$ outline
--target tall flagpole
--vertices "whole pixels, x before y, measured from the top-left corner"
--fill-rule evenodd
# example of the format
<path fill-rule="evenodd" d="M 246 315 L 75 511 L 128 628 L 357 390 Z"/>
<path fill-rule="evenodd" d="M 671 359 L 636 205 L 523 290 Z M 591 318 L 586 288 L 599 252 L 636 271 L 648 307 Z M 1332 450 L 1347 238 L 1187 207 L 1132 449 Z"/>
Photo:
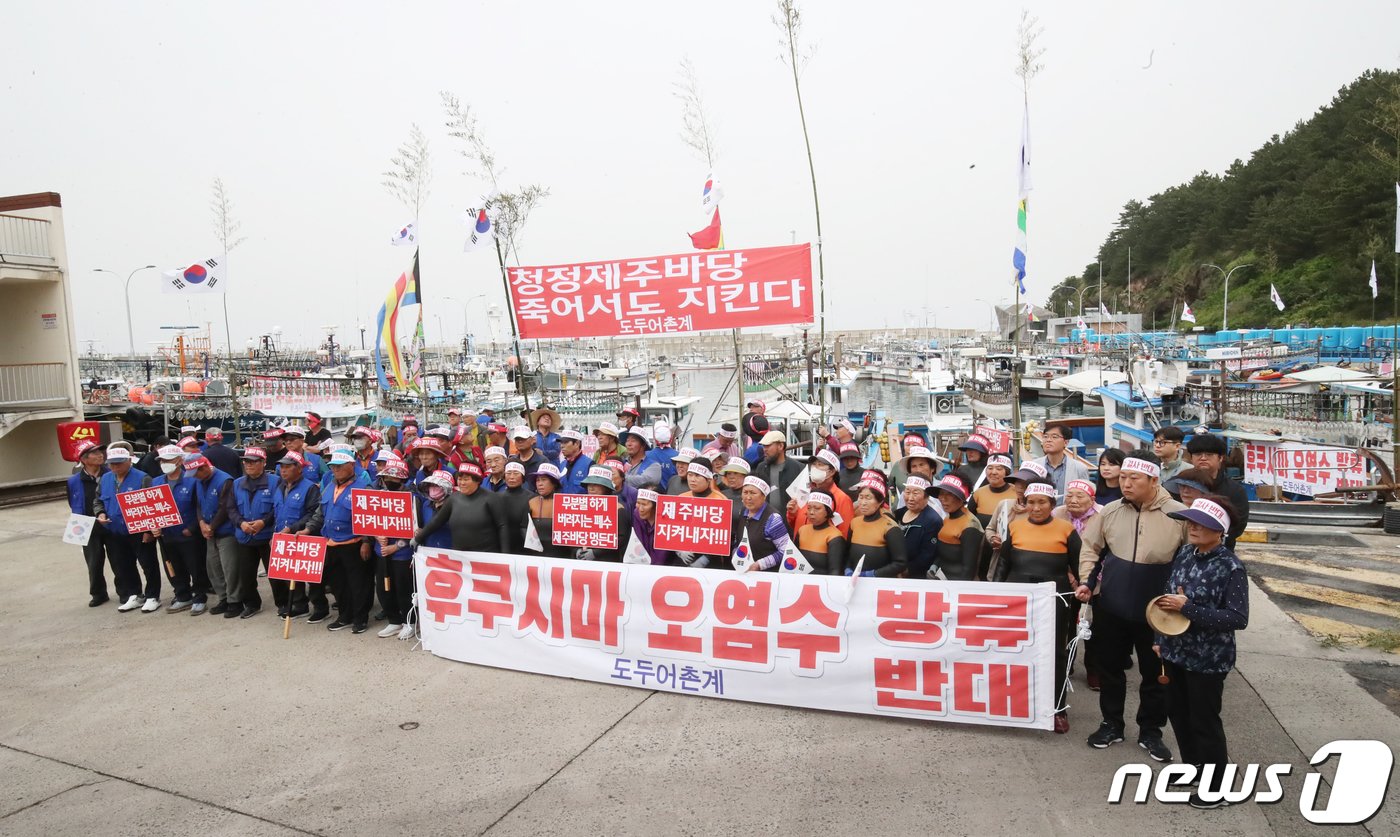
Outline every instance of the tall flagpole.
<path fill-rule="evenodd" d="M 524 399 L 524 407 L 528 412 L 530 408 L 528 389 L 525 385 L 524 370 L 525 366 L 520 345 L 518 330 L 510 292 L 508 273 L 501 247 L 499 235 L 492 235 L 503 283 L 503 288 L 508 315 L 510 321 L 517 362 L 516 372 L 518 388 Z"/>

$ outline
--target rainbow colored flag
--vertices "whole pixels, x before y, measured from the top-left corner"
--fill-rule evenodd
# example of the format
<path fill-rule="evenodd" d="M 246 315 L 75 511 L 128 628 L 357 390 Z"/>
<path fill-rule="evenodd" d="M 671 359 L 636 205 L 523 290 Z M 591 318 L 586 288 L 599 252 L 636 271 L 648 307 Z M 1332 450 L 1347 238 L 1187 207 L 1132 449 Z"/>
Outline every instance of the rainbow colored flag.
<path fill-rule="evenodd" d="M 1017 242 L 1013 255 L 1013 264 L 1019 293 L 1023 295 L 1027 293 L 1025 283 L 1028 247 L 1027 230 L 1028 198 L 1031 188 L 1029 124 L 1028 103 L 1023 113 L 1023 121 L 1018 182 Z"/>
<path fill-rule="evenodd" d="M 398 314 L 404 307 L 419 305 L 418 292 L 419 266 L 416 249 L 411 267 L 397 278 L 377 316 L 376 344 L 374 356 L 381 390 L 388 391 L 390 387 L 404 389 L 409 387 L 409 381 L 405 373 L 404 362 L 399 349 L 396 322 Z M 392 384 L 386 372 L 386 364 L 393 377 Z"/>

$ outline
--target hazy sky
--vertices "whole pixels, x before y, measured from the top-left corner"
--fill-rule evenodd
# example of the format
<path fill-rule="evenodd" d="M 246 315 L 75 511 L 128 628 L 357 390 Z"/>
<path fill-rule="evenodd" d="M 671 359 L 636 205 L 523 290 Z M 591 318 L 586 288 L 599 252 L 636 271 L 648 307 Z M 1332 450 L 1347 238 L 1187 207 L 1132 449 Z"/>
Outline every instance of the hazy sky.
<path fill-rule="evenodd" d="M 292 339 L 311 342 L 331 323 L 353 344 L 410 254 L 387 241 L 412 216 L 379 185 L 389 158 L 416 121 L 430 135 L 435 161 L 432 195 L 420 221 L 429 336 L 460 337 L 469 299 L 472 330 L 485 331 L 484 304 L 503 301 L 494 253 L 463 254 L 459 215 L 483 189 L 444 130 L 438 91 L 453 90 L 476 114 L 512 185 L 536 181 L 552 189 L 519 241 L 524 262 L 540 264 L 683 252 L 702 225 L 697 199 L 707 168 L 679 141 L 680 107 L 671 90 L 682 56 L 691 57 L 718 128 L 726 245 L 760 246 L 815 239 L 811 194 L 791 78 L 780 61 L 771 3 L 719 0 L 703 3 L 258 2 L 83 3 L 50 1 L 7 5 L 0 62 L 0 195 L 51 190 L 63 195 L 78 331 L 101 351 L 126 349 L 121 283 L 92 268 L 177 267 L 218 253 L 208 207 L 212 179 L 223 177 L 249 240 L 231 254 L 228 304 L 235 346 L 277 324 Z M 926 306 L 939 325 L 985 325 L 989 310 L 977 298 L 1004 301 L 1009 295 L 1022 89 L 1014 73 L 1018 4 L 807 2 L 803 38 L 816 50 L 802 77 L 823 211 L 830 327 L 902 327 Z M 1085 268 L 1126 200 L 1146 197 L 1204 170 L 1217 171 L 1308 116 L 1366 68 L 1400 66 L 1400 4 L 1388 0 L 1324 4 L 1273 2 L 1030 3 L 1043 26 L 1044 69 L 1030 90 L 1035 187 L 1030 212 L 1030 295 L 1039 302 L 1059 279 Z M 159 340 L 158 325 L 214 322 L 217 345 L 225 339 L 218 296 L 187 301 L 157 294 L 158 271 L 145 271 L 132 282 L 137 346 Z"/>

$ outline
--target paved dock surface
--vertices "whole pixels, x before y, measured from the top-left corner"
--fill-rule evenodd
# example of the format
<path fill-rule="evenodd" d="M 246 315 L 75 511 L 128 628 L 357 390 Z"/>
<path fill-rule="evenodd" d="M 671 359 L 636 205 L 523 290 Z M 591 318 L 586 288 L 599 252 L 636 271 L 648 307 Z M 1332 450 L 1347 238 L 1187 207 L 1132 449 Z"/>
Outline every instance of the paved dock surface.
<path fill-rule="evenodd" d="M 289 642 L 269 610 L 250 620 L 88 608 L 82 556 L 57 538 L 67 507 L 49 504 L 0 510 L 0 571 L 7 580 L 0 664 L 0 835 L 75 834 L 327 835 L 730 834 L 1400 834 L 1400 780 L 1392 780 L 1387 805 L 1363 828 L 1310 826 L 1298 812 L 1298 792 L 1314 749 L 1336 738 L 1380 738 L 1400 752 L 1400 721 L 1345 671 L 1359 659 L 1382 665 L 1383 654 L 1322 647 L 1255 588 L 1251 629 L 1241 634 L 1240 670 L 1227 681 L 1224 716 L 1236 762 L 1294 764 L 1283 803 L 1203 811 L 1160 803 L 1109 805 L 1104 800 L 1119 765 L 1147 760 L 1133 739 L 1102 752 L 1083 743 L 1098 721 L 1096 696 L 1082 686 L 1072 697 L 1070 735 L 886 719 L 746 704 L 560 679 L 454 663 L 411 650 L 410 643 L 295 623 Z"/>

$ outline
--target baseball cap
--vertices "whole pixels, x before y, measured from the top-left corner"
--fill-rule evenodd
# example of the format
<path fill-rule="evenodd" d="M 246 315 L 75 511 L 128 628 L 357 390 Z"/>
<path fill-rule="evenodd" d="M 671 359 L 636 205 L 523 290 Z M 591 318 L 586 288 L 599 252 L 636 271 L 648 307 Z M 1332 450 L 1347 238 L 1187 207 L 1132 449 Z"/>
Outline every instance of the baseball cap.
<path fill-rule="evenodd" d="M 121 447 L 109 447 L 106 452 L 108 463 L 113 462 L 124 461 L 129 462 L 131 459 L 131 452 Z"/>
<path fill-rule="evenodd" d="M 945 476 L 935 485 L 930 487 L 934 489 L 952 494 L 965 502 L 969 495 L 968 487 L 960 477 L 950 474 Z"/>
<path fill-rule="evenodd" d="M 307 430 L 299 424 L 291 424 L 284 427 L 283 430 L 285 434 L 290 435 L 299 436 L 303 438 L 307 437 Z"/>
<path fill-rule="evenodd" d="M 765 446 L 776 443 L 782 443 L 786 444 L 786 436 L 782 431 L 770 430 L 764 435 L 760 441 L 761 445 Z"/>
<path fill-rule="evenodd" d="M 690 463 L 700 455 L 699 451 L 693 448 L 686 447 L 679 450 L 673 459 L 673 463 Z"/>
<path fill-rule="evenodd" d="M 630 416 L 640 418 L 641 413 L 637 408 L 633 407 L 624 408 L 616 414 L 619 418 L 625 416 Z"/>
<path fill-rule="evenodd" d="M 839 455 L 841 459 L 852 457 L 859 458 L 861 454 L 858 446 L 853 443 L 846 443 L 841 446 Z"/>
<path fill-rule="evenodd" d="M 222 438 L 224 434 L 221 428 L 217 427 L 211 427 L 205 430 L 205 439 Z"/>
<path fill-rule="evenodd" d="M 736 457 L 729 460 L 724 467 L 720 469 L 720 473 L 736 473 L 746 475 L 751 474 L 751 469 L 747 461 L 740 457 Z"/>
<path fill-rule="evenodd" d="M 173 460 L 182 459 L 186 454 L 181 448 L 175 445 L 168 445 L 160 448 L 157 453 L 158 458 L 164 460 Z"/>
<path fill-rule="evenodd" d="M 746 403 L 746 407 L 757 407 L 761 409 L 766 409 L 766 405 L 764 401 L 760 399 L 753 398 L 748 400 Z"/>
<path fill-rule="evenodd" d="M 176 443 L 178 447 L 183 448 L 192 445 L 198 445 L 199 443 L 198 439 L 193 436 L 184 436 Z"/>
<path fill-rule="evenodd" d="M 86 441 L 86 440 L 75 446 L 74 453 L 79 457 L 94 449 L 98 449 L 98 445 L 90 441 Z"/>
<path fill-rule="evenodd" d="M 1227 511 L 1219 504 L 1206 498 L 1198 498 L 1192 504 L 1190 508 L 1175 512 L 1169 513 L 1169 517 L 1194 522 L 1214 531 L 1221 532 L 1228 530 L 1231 520 Z"/>
<path fill-rule="evenodd" d="M 265 440 L 269 440 L 279 438 L 285 433 L 282 427 L 274 426 L 264 430 L 263 437 Z"/>
<path fill-rule="evenodd" d="M 553 479 L 557 483 L 562 482 L 562 474 L 558 467 L 550 463 L 546 463 L 539 466 L 535 474 L 536 477 L 544 476 Z"/>
<path fill-rule="evenodd" d="M 211 466 L 210 462 L 206 457 L 201 454 L 194 454 L 190 455 L 186 455 L 183 462 L 184 471 L 193 471 L 206 466 Z"/>
<path fill-rule="evenodd" d="M 561 441 L 566 440 L 568 441 L 581 442 L 583 438 L 583 434 L 579 431 L 571 428 L 567 428 L 557 432 L 561 440 Z"/>
<path fill-rule="evenodd" d="M 501 434 L 503 435 L 507 433 L 507 429 L 505 425 L 495 422 L 490 422 L 487 426 L 487 430 L 488 434 Z"/>
<path fill-rule="evenodd" d="M 529 428 L 523 425 L 520 425 L 513 428 L 510 432 L 511 438 L 516 439 L 522 439 L 533 438 L 534 434 Z"/>
<path fill-rule="evenodd" d="M 299 452 L 289 451 L 282 456 L 278 461 L 278 465 L 294 464 L 303 467 L 307 464 L 305 459 Z"/>
<path fill-rule="evenodd" d="M 345 451 L 335 451 L 330 455 L 329 464 L 333 466 L 348 464 L 353 464 L 355 460 L 353 454 Z"/>
<path fill-rule="evenodd" d="M 266 461 L 266 453 L 262 448 L 250 447 L 244 450 L 239 458 L 245 461 Z"/>

